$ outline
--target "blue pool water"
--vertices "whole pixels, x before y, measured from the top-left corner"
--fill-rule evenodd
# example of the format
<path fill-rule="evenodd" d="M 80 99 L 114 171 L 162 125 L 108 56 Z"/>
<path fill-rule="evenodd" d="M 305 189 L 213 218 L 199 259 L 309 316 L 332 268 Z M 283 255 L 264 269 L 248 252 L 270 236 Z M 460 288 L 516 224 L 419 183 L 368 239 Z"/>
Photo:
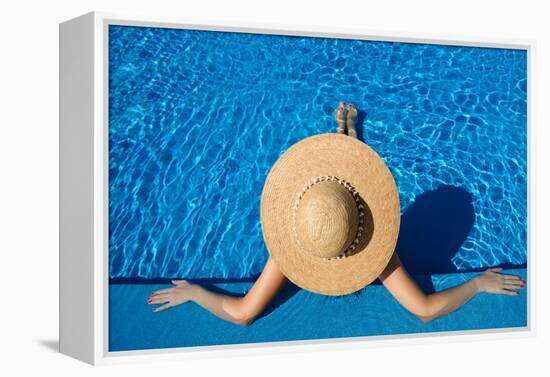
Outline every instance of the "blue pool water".
<path fill-rule="evenodd" d="M 526 264 L 526 52 L 521 50 L 460 47 L 398 43 L 117 26 L 109 26 L 109 112 L 110 278 L 250 278 L 260 273 L 268 255 L 262 237 L 259 216 L 260 193 L 270 167 L 287 148 L 304 137 L 336 130 L 332 112 L 340 100 L 352 102 L 361 110 L 360 138 L 374 148 L 388 164 L 399 188 L 403 227 L 397 249 L 414 272 L 466 271 L 501 264 L 522 265 Z M 410 256 L 424 251 L 431 265 Z M 431 253 L 440 253 L 440 262 Z"/>

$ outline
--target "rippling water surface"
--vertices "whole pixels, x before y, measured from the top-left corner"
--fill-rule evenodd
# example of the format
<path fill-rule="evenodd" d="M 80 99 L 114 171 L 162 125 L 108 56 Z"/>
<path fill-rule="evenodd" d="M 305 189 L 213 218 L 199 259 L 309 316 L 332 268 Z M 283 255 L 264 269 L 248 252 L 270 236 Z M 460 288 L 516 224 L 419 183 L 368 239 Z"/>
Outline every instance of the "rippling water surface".
<path fill-rule="evenodd" d="M 515 50 L 263 35 L 119 26 L 109 26 L 109 207 L 110 276 L 137 278 L 244 278 L 259 274 L 268 256 L 261 234 L 259 208 L 261 189 L 271 166 L 288 147 L 305 137 L 335 130 L 332 112 L 340 100 L 352 102 L 362 111 L 361 139 L 371 145 L 389 165 L 399 188 L 402 214 L 422 194 L 446 185 L 456 186 L 472 195 L 475 222 L 451 261 L 459 271 L 504 263 L 521 264 L 526 262 L 526 51 Z"/>

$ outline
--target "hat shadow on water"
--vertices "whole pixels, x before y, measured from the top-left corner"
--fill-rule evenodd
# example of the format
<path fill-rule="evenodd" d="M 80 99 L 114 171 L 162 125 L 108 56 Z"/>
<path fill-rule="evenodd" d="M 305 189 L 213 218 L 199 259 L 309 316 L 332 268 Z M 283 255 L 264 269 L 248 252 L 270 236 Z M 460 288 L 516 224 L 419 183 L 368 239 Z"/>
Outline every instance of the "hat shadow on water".
<path fill-rule="evenodd" d="M 427 191 L 416 197 L 414 202 L 408 207 L 402 215 L 396 250 L 404 266 L 422 288 L 429 293 L 435 291 L 430 278 L 432 274 L 441 274 L 459 272 L 452 260 L 468 236 L 474 224 L 475 218 L 475 213 L 473 205 L 473 195 L 461 187 L 446 185 L 440 185 L 436 190 Z"/>

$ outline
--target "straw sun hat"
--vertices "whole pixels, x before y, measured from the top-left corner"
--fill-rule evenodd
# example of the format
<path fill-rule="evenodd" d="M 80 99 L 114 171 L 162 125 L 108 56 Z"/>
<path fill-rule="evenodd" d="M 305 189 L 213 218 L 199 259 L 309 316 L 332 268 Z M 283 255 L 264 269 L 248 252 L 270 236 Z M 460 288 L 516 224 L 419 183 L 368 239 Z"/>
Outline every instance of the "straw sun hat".
<path fill-rule="evenodd" d="M 310 291 L 327 295 L 345 295 L 356 291 L 369 284 L 379 276 L 387 265 L 394 251 L 399 230 L 400 212 L 398 193 L 395 182 L 389 170 L 377 153 L 364 143 L 355 138 L 343 134 L 332 133 L 317 135 L 304 139 L 290 147 L 276 162 L 269 173 L 262 191 L 260 215 L 263 236 L 270 255 L 284 275 L 296 285 Z"/>

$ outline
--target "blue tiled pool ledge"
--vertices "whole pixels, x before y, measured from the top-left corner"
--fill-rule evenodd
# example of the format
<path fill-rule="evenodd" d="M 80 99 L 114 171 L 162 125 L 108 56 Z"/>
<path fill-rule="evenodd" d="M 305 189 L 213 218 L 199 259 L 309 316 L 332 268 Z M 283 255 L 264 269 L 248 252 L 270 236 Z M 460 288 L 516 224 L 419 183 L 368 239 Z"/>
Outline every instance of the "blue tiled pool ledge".
<path fill-rule="evenodd" d="M 219 319 L 192 302 L 158 313 L 153 313 L 145 300 L 150 291 L 168 286 L 156 284 L 111 284 L 110 289 L 110 308 L 109 337 L 110 351 L 252 343 L 279 341 L 340 338 L 381 335 L 414 334 L 431 332 L 472 330 L 502 328 L 519 328 L 527 326 L 527 292 L 525 288 L 519 297 L 490 294 L 479 294 L 459 310 L 428 323 L 423 323 L 401 306 L 381 284 L 373 284 L 355 294 L 339 297 L 323 296 L 299 289 L 288 283 L 272 305 L 249 327 L 241 327 Z M 436 291 L 457 285 L 474 275 L 457 273 L 453 274 L 435 275 L 431 277 L 417 276 L 416 280 L 425 287 L 431 283 Z M 245 293 L 253 283 L 237 283 L 215 284 L 215 288 L 238 295 Z M 525 269 L 503 271 L 527 279 L 527 273 Z"/>

